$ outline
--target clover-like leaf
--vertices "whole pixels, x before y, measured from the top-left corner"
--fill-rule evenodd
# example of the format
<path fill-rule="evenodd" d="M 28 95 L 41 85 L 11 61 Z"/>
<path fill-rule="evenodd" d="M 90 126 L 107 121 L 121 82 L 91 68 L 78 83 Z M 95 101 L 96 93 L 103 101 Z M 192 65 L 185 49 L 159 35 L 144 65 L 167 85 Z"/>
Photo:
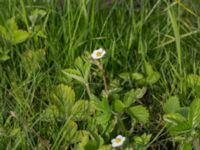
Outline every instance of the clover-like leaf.
<path fill-rule="evenodd" d="M 41 115 L 42 120 L 51 122 L 54 121 L 55 121 L 55 119 L 59 117 L 59 112 L 58 108 L 54 105 L 49 105 L 44 111 Z"/>
<path fill-rule="evenodd" d="M 187 119 L 185 117 L 178 113 L 171 113 L 164 115 L 163 119 L 164 117 L 164 121 L 165 121 L 171 126 L 175 126 L 181 123 L 187 122 Z"/>
<path fill-rule="evenodd" d="M 58 107 L 60 112 L 64 115 L 68 115 L 70 111 L 70 110 L 73 105 L 75 101 L 75 95 L 74 90 L 70 87 L 66 85 L 62 84 L 58 85 L 52 93 L 51 96 L 51 102 Z"/>
<path fill-rule="evenodd" d="M 65 129 L 64 127 L 63 135 L 65 135 L 66 140 L 69 141 L 73 141 L 77 132 L 78 126 L 79 125 L 75 124 L 77 123 L 71 120 L 69 120 L 66 124 Z"/>
<path fill-rule="evenodd" d="M 144 78 L 143 74 L 139 73 L 132 73 L 131 75 L 132 79 L 138 81 L 136 80 L 140 80 Z"/>
<path fill-rule="evenodd" d="M 101 124 L 104 125 L 108 123 L 110 119 L 112 114 L 109 112 L 102 112 L 104 113 L 100 113 L 97 117 L 96 115 L 96 120 L 97 124 Z"/>
<path fill-rule="evenodd" d="M 122 101 L 117 99 L 118 100 L 114 100 L 113 105 L 115 111 L 118 112 L 122 112 L 124 110 L 125 106 Z"/>
<path fill-rule="evenodd" d="M 160 78 L 161 77 L 159 72 L 153 72 L 153 73 L 147 76 L 146 81 L 148 84 L 153 84 L 157 82 Z"/>
<path fill-rule="evenodd" d="M 10 41 L 14 44 L 18 44 L 24 42 L 25 41 L 30 37 L 30 33 L 26 31 L 22 30 L 15 30 L 14 32 L 13 30 L 12 41 Z"/>
<path fill-rule="evenodd" d="M 78 81 L 83 84 L 86 84 L 86 82 L 82 76 L 80 71 L 74 69 L 68 68 L 70 69 L 66 69 L 62 71 L 65 75 L 69 77 Z"/>
<path fill-rule="evenodd" d="M 73 117 L 73 119 L 79 121 L 87 119 L 91 114 L 92 111 L 90 110 L 92 109 L 89 102 L 86 100 L 78 100 L 73 106 L 71 109 L 71 114 Z"/>
<path fill-rule="evenodd" d="M 179 100 L 177 96 L 173 96 L 169 98 L 168 98 L 166 102 L 163 104 L 163 108 L 166 114 L 167 113 L 174 113 L 180 109 L 180 105 Z"/>
<path fill-rule="evenodd" d="M 133 118 L 135 119 L 140 123 L 147 123 L 149 119 L 149 112 L 144 106 L 140 105 L 136 106 L 134 106 L 129 108 L 128 111 L 129 115 Z"/>
<path fill-rule="evenodd" d="M 139 99 L 143 97 L 146 92 L 147 88 L 146 90 L 146 87 L 141 88 L 133 89 L 129 91 L 125 94 L 124 99 L 123 101 L 126 107 L 128 107 L 132 104 Z"/>

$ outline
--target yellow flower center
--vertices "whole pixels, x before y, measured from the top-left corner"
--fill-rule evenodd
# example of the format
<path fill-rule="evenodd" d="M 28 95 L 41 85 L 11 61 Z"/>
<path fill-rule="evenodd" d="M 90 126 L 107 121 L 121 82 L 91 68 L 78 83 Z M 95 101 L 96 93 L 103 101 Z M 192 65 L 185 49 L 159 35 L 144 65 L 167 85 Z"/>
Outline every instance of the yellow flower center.
<path fill-rule="evenodd" d="M 99 57 L 102 55 L 102 52 L 96 52 L 96 56 Z"/>
<path fill-rule="evenodd" d="M 115 141 L 116 143 L 120 143 L 121 141 L 121 139 L 120 138 L 116 138 Z"/>

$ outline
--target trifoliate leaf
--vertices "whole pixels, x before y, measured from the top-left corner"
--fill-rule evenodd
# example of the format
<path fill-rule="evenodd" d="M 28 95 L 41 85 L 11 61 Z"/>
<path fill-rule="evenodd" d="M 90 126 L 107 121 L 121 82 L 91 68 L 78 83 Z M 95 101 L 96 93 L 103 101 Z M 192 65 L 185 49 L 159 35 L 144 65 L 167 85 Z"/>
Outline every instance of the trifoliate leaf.
<path fill-rule="evenodd" d="M 73 141 L 75 137 L 75 135 L 77 132 L 78 126 L 74 121 L 70 120 L 71 121 L 68 121 L 65 127 L 65 130 L 62 132 L 64 132 L 63 135 L 67 135 L 65 137 L 67 141 Z"/>
<path fill-rule="evenodd" d="M 191 129 L 191 125 L 187 122 L 189 121 L 185 121 L 183 122 L 176 124 L 178 125 L 173 125 L 169 127 L 169 130 L 172 134 L 179 133 L 189 132 Z"/>
<path fill-rule="evenodd" d="M 146 90 L 146 87 L 141 88 L 133 89 L 127 92 L 124 97 L 124 101 L 123 101 L 126 107 L 128 107 L 132 104 L 139 99 L 143 97 L 146 92 L 147 88 Z"/>
<path fill-rule="evenodd" d="M 117 99 L 118 100 L 114 100 L 113 105 L 115 111 L 118 112 L 123 112 L 123 111 L 125 107 L 125 106 L 122 101 Z"/>
<path fill-rule="evenodd" d="M 97 124 L 101 124 L 104 125 L 108 123 L 110 119 L 112 114 L 109 112 L 103 112 L 105 113 L 100 113 L 96 118 L 96 120 Z"/>
<path fill-rule="evenodd" d="M 165 113 L 174 113 L 176 112 L 180 109 L 180 105 L 179 100 L 177 96 L 173 96 L 169 98 L 168 98 L 166 102 L 163 104 L 163 108 Z"/>
<path fill-rule="evenodd" d="M 133 89 L 129 91 L 125 94 L 124 99 L 123 101 L 126 107 L 128 107 L 132 104 L 137 100 L 136 96 L 135 89 Z"/>
<path fill-rule="evenodd" d="M 86 82 L 82 76 L 80 71 L 73 69 L 69 68 L 71 69 L 66 69 L 62 71 L 65 75 L 78 81 L 83 84 L 86 84 Z"/>
<path fill-rule="evenodd" d="M 135 91 L 135 94 L 137 99 L 141 99 L 145 94 L 147 90 L 147 88 L 145 87 L 141 88 L 137 88 Z"/>
<path fill-rule="evenodd" d="M 12 31 L 18 30 L 18 28 L 17 24 L 15 20 L 15 17 L 13 17 L 9 19 L 6 21 L 6 27 L 9 31 L 10 32 L 14 32 Z"/>
<path fill-rule="evenodd" d="M 153 72 L 153 73 L 147 76 L 146 81 L 147 83 L 151 85 L 152 84 L 156 83 L 160 78 L 161 77 L 159 72 Z"/>
<path fill-rule="evenodd" d="M 137 73 L 132 73 L 131 76 L 133 80 L 140 80 L 144 78 L 143 74 Z"/>
<path fill-rule="evenodd" d="M 13 44 L 17 44 L 21 43 L 25 41 L 29 38 L 30 34 L 29 32 L 22 30 L 15 30 L 14 32 L 13 30 L 12 42 Z"/>
<path fill-rule="evenodd" d="M 62 84 L 61 84 L 59 85 L 58 85 L 52 93 L 51 96 L 51 102 L 59 108 L 59 111 L 63 113 L 63 115 L 65 115 L 69 114 L 69 112 L 73 105 L 75 101 L 75 94 L 74 90 L 70 87 L 66 85 Z"/>
<path fill-rule="evenodd" d="M 178 113 L 172 113 L 168 114 L 163 116 L 165 117 L 163 117 L 166 122 L 172 124 L 177 125 L 178 123 L 185 122 L 187 119 L 185 117 Z"/>
<path fill-rule="evenodd" d="M 122 72 L 124 73 L 120 73 L 119 76 L 120 78 L 125 79 L 129 79 L 130 77 L 130 73 L 126 72 Z"/>
<path fill-rule="evenodd" d="M 144 107 L 140 105 L 136 106 L 134 106 L 129 108 L 128 111 L 129 115 L 135 119 L 140 123 L 147 123 L 149 119 L 149 111 Z"/>
<path fill-rule="evenodd" d="M 71 109 L 71 115 L 72 115 L 74 120 L 79 121 L 87 119 L 91 114 L 91 109 L 92 109 L 89 102 L 85 100 L 78 100 L 73 106 Z"/>
<path fill-rule="evenodd" d="M 56 118 L 60 117 L 59 116 L 59 112 L 58 108 L 54 105 L 51 105 L 47 107 L 41 115 L 42 120 L 52 122 L 56 120 Z"/>

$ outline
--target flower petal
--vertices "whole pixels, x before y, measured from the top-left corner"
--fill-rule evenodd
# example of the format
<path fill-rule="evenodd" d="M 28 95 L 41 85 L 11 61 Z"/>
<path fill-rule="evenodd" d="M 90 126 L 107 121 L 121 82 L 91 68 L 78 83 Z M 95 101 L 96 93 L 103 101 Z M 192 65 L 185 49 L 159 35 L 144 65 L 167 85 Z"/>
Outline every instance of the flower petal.
<path fill-rule="evenodd" d="M 106 51 L 101 48 L 98 49 L 93 51 L 93 53 L 91 55 L 92 58 L 95 59 L 99 59 L 103 57 L 104 57 L 104 56 L 106 53 Z M 100 54 L 99 55 L 99 53 L 100 53 Z"/>

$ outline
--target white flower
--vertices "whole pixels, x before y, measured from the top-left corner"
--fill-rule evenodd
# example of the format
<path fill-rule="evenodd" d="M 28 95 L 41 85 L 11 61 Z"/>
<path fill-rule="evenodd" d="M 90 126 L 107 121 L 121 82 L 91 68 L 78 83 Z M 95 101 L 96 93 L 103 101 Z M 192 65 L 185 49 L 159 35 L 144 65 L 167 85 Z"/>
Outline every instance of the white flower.
<path fill-rule="evenodd" d="M 91 55 L 92 58 L 95 59 L 99 59 L 103 57 L 106 53 L 106 51 L 101 48 L 98 49 L 93 51 L 93 53 Z"/>
<path fill-rule="evenodd" d="M 113 147 L 118 147 L 122 145 L 123 145 L 124 141 L 125 141 L 125 137 L 121 136 L 123 135 L 118 135 L 116 138 L 111 140 L 112 146 Z"/>

